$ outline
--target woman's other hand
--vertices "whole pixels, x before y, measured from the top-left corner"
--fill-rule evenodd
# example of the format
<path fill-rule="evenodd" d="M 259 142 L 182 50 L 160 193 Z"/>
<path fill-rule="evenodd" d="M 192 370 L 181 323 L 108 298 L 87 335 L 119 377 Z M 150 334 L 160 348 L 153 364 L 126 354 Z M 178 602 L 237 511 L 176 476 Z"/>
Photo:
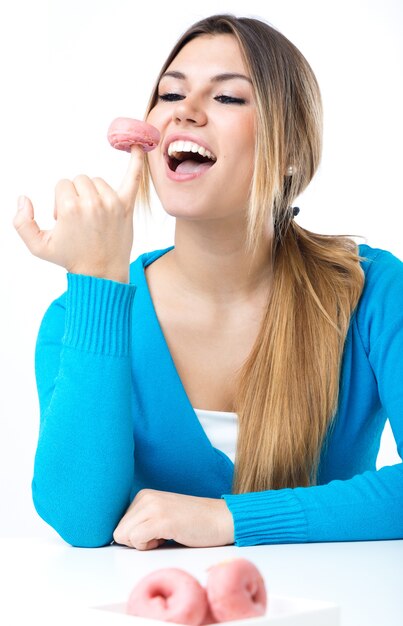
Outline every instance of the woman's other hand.
<path fill-rule="evenodd" d="M 139 491 L 115 530 L 113 536 L 116 543 L 122 544 L 141 550 L 147 550 L 156 548 L 167 540 L 171 539 L 183 545 L 190 547 L 207 547 L 227 545 L 234 543 L 234 528 L 232 515 L 223 499 L 215 499 L 203 497 L 197 497 L 150 489 L 144 489 Z"/>
<path fill-rule="evenodd" d="M 13 221 L 14 226 L 31 253 L 40 258 L 62 266 L 70 273 L 83 274 L 127 283 L 129 279 L 130 256 L 133 242 L 133 211 L 144 159 L 144 152 L 140 146 L 132 146 L 128 170 L 118 190 L 114 190 L 101 178 L 90 178 L 84 175 L 75 176 L 74 180 L 62 179 L 56 184 L 54 216 L 56 223 L 52 230 L 41 230 L 34 218 L 34 208 L 29 198 L 23 197 Z"/>

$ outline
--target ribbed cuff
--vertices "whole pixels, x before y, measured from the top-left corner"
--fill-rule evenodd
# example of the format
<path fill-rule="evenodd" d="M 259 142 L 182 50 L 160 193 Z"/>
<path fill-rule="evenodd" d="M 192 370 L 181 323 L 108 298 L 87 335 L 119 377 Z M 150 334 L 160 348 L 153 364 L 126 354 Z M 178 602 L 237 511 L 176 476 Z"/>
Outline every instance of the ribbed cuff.
<path fill-rule="evenodd" d="M 307 539 L 307 522 L 302 508 L 292 489 L 274 490 L 241 494 L 225 494 L 221 496 L 225 501 L 233 517 L 235 533 L 235 545 L 240 547 L 261 544 L 294 543 L 305 543 Z"/>
<path fill-rule="evenodd" d="M 68 282 L 65 330 L 63 341 L 66 346 L 80 349 L 87 352 L 119 356 L 127 356 L 129 351 L 131 312 L 136 286 L 84 275 L 67 273 Z"/>

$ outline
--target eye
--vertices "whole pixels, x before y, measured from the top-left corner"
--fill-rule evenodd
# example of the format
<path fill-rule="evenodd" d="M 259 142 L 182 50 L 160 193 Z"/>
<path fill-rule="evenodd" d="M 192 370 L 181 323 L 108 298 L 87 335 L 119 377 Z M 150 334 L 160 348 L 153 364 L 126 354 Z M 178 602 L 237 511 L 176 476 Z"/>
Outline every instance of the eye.
<path fill-rule="evenodd" d="M 237 104 L 241 105 L 246 103 L 244 99 L 236 98 L 224 95 L 220 95 L 222 96 L 218 96 L 214 99 L 224 104 Z"/>
<path fill-rule="evenodd" d="M 231 96 L 222 95 L 215 98 L 218 102 L 225 104 L 235 104 L 242 105 L 246 102 L 244 99 L 231 97 Z M 163 101 L 170 102 L 177 101 L 185 98 L 186 97 L 179 94 L 173 93 L 162 94 L 158 95 L 158 99 Z"/>
<path fill-rule="evenodd" d="M 179 100 L 184 98 L 185 97 L 178 94 L 172 93 L 168 93 L 164 94 L 158 95 L 158 99 L 164 101 L 169 101 L 167 102 Z"/>

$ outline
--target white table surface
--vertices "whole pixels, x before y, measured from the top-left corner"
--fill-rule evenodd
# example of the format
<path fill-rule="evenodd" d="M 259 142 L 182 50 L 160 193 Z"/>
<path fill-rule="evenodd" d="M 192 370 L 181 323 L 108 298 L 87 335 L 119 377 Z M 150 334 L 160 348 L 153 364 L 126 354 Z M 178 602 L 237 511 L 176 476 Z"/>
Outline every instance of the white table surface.
<path fill-rule="evenodd" d="M 57 537 L 43 538 L 0 538 L 0 622 L 3 626 L 33 624 L 66 624 L 70 626 L 110 624 L 111 615 L 105 617 L 107 612 L 87 610 L 94 606 L 125 602 L 135 583 L 149 572 L 164 567 L 180 567 L 193 574 L 201 583 L 205 585 L 208 567 L 222 560 L 235 557 L 243 557 L 252 560 L 263 574 L 269 595 L 302 597 L 333 602 L 341 606 L 341 626 L 403 626 L 403 540 L 366 542 L 266 545 L 241 548 L 230 546 L 211 548 L 190 548 L 174 545 L 147 551 L 140 551 L 116 545 L 93 549 L 73 548 Z M 127 624 L 127 617 L 116 615 L 113 624 Z"/>

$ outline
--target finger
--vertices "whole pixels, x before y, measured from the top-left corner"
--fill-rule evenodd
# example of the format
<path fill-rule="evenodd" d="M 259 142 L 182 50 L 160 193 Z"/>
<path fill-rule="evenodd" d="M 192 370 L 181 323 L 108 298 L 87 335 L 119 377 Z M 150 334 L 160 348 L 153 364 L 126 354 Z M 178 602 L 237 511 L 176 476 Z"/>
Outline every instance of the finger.
<path fill-rule="evenodd" d="M 146 521 L 147 518 L 138 514 L 134 514 L 132 510 L 129 514 L 128 511 L 121 519 L 118 524 L 114 531 L 113 535 L 114 539 L 120 543 L 126 541 L 130 534 L 133 529 L 138 525 Z"/>
<path fill-rule="evenodd" d="M 125 534 L 117 527 L 114 531 L 113 534 L 113 539 L 117 544 L 124 545 L 129 545 L 128 540 L 129 542 L 128 536 Z"/>
<path fill-rule="evenodd" d="M 77 193 L 80 198 L 87 202 L 99 203 L 99 198 L 100 198 L 97 187 L 93 183 L 92 179 L 85 175 L 78 175 L 73 179 L 73 183 Z"/>
<path fill-rule="evenodd" d="M 125 545 L 132 548 L 134 547 L 130 542 L 129 537 L 124 537 L 116 536 L 116 534 L 114 531 L 113 536 L 113 540 L 116 545 Z"/>
<path fill-rule="evenodd" d="M 146 543 L 144 547 L 137 548 L 137 549 L 144 550 L 149 550 L 158 548 L 161 545 L 167 541 L 164 539 L 154 539 Z"/>
<path fill-rule="evenodd" d="M 46 239 L 48 235 L 48 231 L 41 231 L 37 223 L 34 219 L 34 211 L 33 206 L 29 198 L 23 196 L 19 204 L 19 208 L 14 218 L 13 223 L 14 227 L 32 254 L 39 257 L 44 258 L 44 247 Z"/>
<path fill-rule="evenodd" d="M 141 178 L 141 175 L 144 163 L 144 153 L 142 148 L 138 145 L 132 145 L 131 152 L 128 168 L 120 186 L 118 190 L 118 195 L 128 210 L 132 211 L 134 207 L 134 203 Z"/>
<path fill-rule="evenodd" d="M 130 543 L 130 534 L 134 527 L 130 524 L 130 520 L 124 516 L 120 521 L 115 529 L 113 533 L 113 538 L 115 542 L 120 544 L 129 545 Z"/>
<path fill-rule="evenodd" d="M 117 203 L 122 203 L 116 192 L 108 183 L 101 178 L 96 177 L 92 179 L 93 183 L 97 190 L 99 195 L 103 198 L 104 203 L 106 207 L 112 208 L 116 207 Z"/>
<path fill-rule="evenodd" d="M 68 209 L 77 206 L 79 197 L 75 186 L 71 180 L 67 179 L 60 179 L 56 185 L 55 190 L 55 199 L 54 218 L 57 219 L 58 215 L 58 210 Z"/>
<path fill-rule="evenodd" d="M 138 527 L 132 529 L 127 538 L 131 545 L 138 550 L 146 550 L 158 548 L 161 541 L 166 541 L 160 535 L 161 530 L 157 528 L 155 524 L 150 521 L 150 522 L 143 524 Z"/>
<path fill-rule="evenodd" d="M 159 522 L 151 519 L 146 519 L 142 521 L 136 521 L 132 519 L 126 520 L 123 517 L 121 521 L 117 526 L 113 534 L 114 540 L 118 543 L 128 545 L 140 550 L 144 550 L 158 547 L 160 543 L 165 541 L 165 538 L 162 536 L 164 533 Z"/>

